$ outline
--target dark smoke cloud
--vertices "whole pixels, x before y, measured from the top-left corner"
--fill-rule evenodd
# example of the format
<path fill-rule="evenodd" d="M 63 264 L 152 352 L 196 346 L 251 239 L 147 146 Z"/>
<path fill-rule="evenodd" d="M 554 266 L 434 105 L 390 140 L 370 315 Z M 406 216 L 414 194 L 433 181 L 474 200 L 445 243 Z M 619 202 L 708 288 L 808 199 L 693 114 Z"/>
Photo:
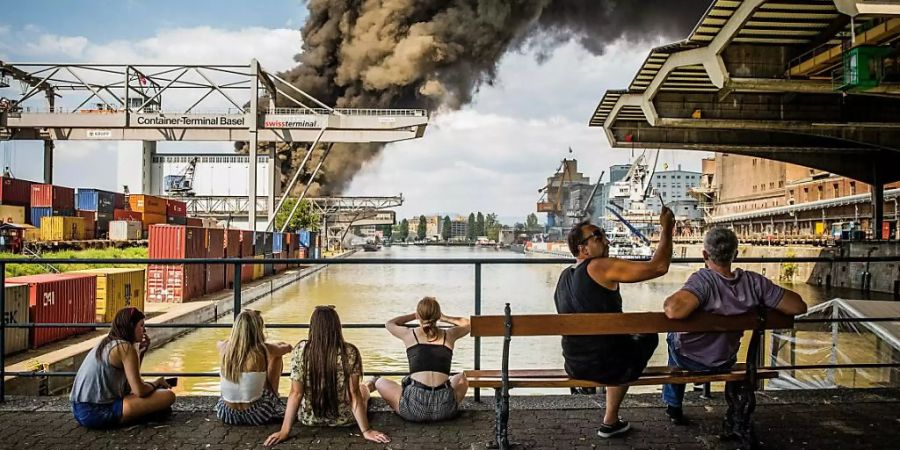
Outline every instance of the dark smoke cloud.
<path fill-rule="evenodd" d="M 348 0 L 310 0 L 307 4 L 310 15 L 302 29 L 302 52 L 295 57 L 299 65 L 284 74 L 284 78 L 329 105 L 352 108 L 425 108 L 432 112 L 456 109 L 470 101 L 481 85 L 494 83 L 498 60 L 509 50 L 535 49 L 539 59 L 548 57 L 558 45 L 574 39 L 590 52 L 602 54 L 606 46 L 619 39 L 636 42 L 661 36 L 677 39 L 684 38 L 709 4 L 708 0 Z M 366 162 L 378 155 L 381 145 L 336 145 L 323 167 L 322 177 L 317 180 L 322 189 L 312 189 L 317 194 L 339 194 Z M 295 144 L 278 146 L 284 180 L 290 176 L 290 168 L 298 166 L 303 154 L 303 145 Z M 278 106 L 292 106 L 287 102 L 276 99 Z"/>

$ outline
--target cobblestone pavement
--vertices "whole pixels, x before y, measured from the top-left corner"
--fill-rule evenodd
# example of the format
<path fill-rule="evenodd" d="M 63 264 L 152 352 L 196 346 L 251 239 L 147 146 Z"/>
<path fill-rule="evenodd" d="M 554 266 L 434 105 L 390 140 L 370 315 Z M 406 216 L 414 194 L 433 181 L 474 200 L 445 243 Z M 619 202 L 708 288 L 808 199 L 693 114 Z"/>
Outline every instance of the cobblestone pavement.
<path fill-rule="evenodd" d="M 77 426 L 68 411 L 65 399 L 18 398 L 0 406 L 0 448 L 74 449 L 79 448 L 102 449 L 194 449 L 258 448 L 268 434 L 277 430 L 277 424 L 263 427 L 229 427 L 218 422 L 212 412 L 213 398 L 182 398 L 171 415 L 157 421 L 108 431 L 90 431 Z M 668 423 L 655 395 L 640 395 L 629 398 L 621 413 L 634 427 L 626 437 L 603 440 L 595 434 L 600 415 L 596 397 L 515 397 L 510 422 L 511 439 L 534 449 L 588 449 L 592 448 L 639 449 L 732 449 L 734 444 L 719 441 L 717 434 L 724 409 L 721 395 L 710 401 L 692 400 L 684 410 L 693 423 L 678 427 Z M 819 449 L 869 449 L 892 448 L 900 438 L 900 389 L 857 391 L 827 391 L 761 394 L 755 417 L 757 430 L 764 448 Z M 467 449 L 490 438 L 494 414 L 486 407 L 492 403 L 489 396 L 480 406 L 467 401 L 460 418 L 452 421 L 427 425 L 406 423 L 377 403 L 370 414 L 373 426 L 389 434 L 393 441 L 386 445 L 364 442 L 356 429 L 332 429 L 295 426 L 290 439 L 276 448 L 347 449 Z"/>

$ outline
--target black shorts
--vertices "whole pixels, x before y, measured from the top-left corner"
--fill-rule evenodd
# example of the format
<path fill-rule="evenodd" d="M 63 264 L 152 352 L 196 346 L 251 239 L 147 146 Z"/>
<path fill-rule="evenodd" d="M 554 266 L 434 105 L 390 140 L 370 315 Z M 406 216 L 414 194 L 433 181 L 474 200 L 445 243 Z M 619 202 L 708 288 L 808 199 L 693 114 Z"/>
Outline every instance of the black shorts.
<path fill-rule="evenodd" d="M 590 358 L 566 359 L 565 370 L 570 377 L 578 379 L 594 381 L 600 383 L 613 385 L 628 383 L 635 380 L 641 376 L 657 346 L 659 341 L 658 334 L 638 334 L 629 336 L 618 341 L 614 351 L 599 352 Z"/>

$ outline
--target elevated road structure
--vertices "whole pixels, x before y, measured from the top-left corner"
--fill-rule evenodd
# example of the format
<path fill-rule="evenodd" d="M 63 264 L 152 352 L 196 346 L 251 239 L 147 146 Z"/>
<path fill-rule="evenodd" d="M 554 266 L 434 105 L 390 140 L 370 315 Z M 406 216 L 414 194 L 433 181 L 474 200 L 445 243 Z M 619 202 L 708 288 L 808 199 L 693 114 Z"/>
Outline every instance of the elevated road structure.
<path fill-rule="evenodd" d="M 712 151 L 761 157 L 816 168 L 871 184 L 875 229 L 880 229 L 883 216 L 884 184 L 900 180 L 900 60 L 897 55 L 900 36 L 900 2 L 836 0 L 714 0 L 687 39 L 652 49 L 627 89 L 606 91 L 588 124 L 603 128 L 611 145 L 620 148 L 662 148 Z"/>

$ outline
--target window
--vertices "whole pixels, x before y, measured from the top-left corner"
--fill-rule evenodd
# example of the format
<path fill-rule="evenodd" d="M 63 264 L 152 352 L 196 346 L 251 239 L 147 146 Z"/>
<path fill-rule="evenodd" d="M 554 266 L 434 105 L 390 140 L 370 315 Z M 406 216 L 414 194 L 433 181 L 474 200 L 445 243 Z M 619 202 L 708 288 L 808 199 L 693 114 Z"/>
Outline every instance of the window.
<path fill-rule="evenodd" d="M 772 189 L 774 189 L 775 185 L 774 182 L 770 182 L 769 184 L 769 188 Z"/>
<path fill-rule="evenodd" d="M 856 193 L 856 182 L 854 181 L 850 181 L 849 185 L 850 189 L 850 195 L 855 195 Z"/>
<path fill-rule="evenodd" d="M 780 180 L 779 183 L 779 188 L 783 188 L 784 186 L 784 180 Z"/>

